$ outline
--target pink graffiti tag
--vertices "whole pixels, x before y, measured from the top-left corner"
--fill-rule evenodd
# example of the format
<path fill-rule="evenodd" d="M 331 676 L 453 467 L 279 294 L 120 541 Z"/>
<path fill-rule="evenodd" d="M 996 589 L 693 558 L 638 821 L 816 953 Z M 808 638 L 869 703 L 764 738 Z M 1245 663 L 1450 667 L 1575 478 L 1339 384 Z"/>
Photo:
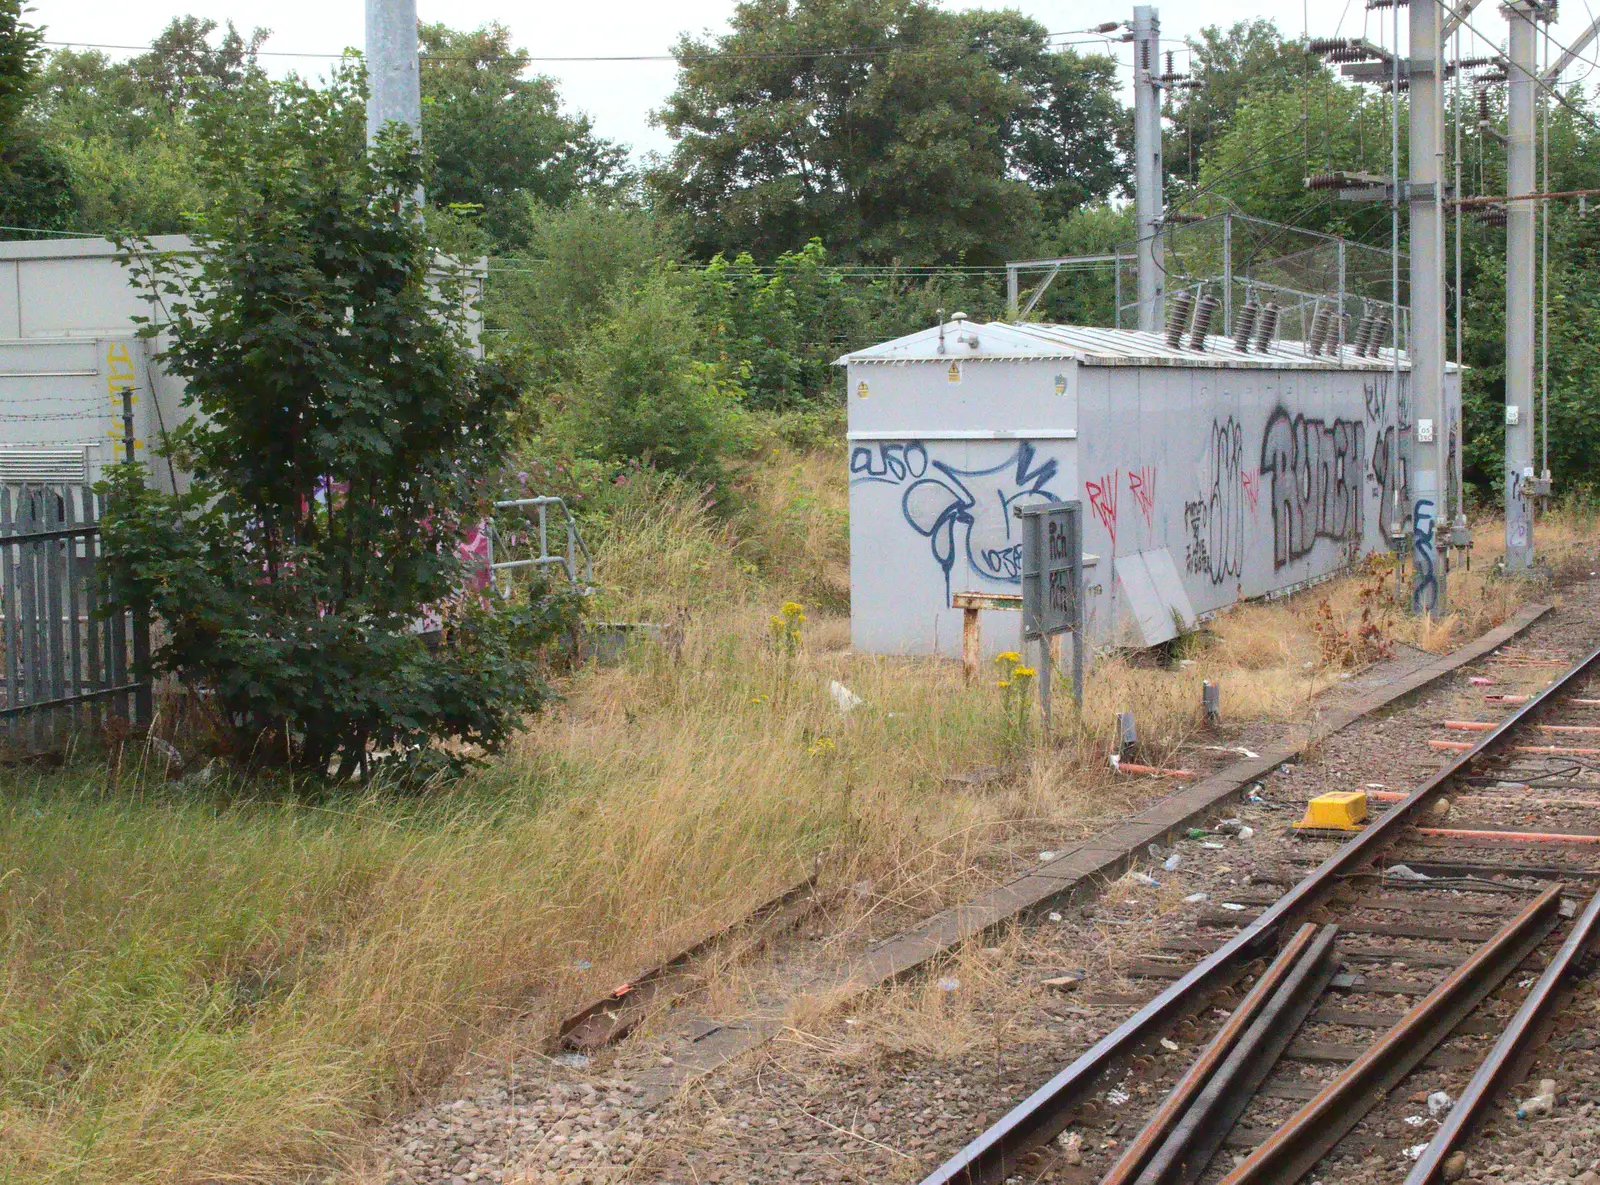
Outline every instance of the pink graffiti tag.
<path fill-rule="evenodd" d="M 1104 475 L 1099 482 L 1085 480 L 1084 485 L 1091 507 L 1106 529 L 1112 543 L 1116 542 L 1116 528 L 1118 493 L 1120 470 L 1116 470 L 1110 475 Z"/>
<path fill-rule="evenodd" d="M 1130 491 L 1148 525 L 1152 523 L 1154 492 L 1156 481 L 1156 468 L 1152 466 L 1128 471 L 1127 478 Z"/>
<path fill-rule="evenodd" d="M 1242 487 L 1252 516 L 1258 515 L 1259 507 L 1260 479 L 1259 471 L 1242 471 L 1241 476 Z"/>

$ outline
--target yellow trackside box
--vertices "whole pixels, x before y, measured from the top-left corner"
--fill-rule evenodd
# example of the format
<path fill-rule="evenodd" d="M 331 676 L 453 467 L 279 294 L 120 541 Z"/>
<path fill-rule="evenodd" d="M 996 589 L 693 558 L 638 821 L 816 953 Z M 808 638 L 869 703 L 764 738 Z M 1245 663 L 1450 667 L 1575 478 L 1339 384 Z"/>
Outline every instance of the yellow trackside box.
<path fill-rule="evenodd" d="M 1367 797 L 1364 791 L 1345 791 L 1328 793 L 1312 798 L 1309 802 L 1305 818 L 1294 826 L 1300 828 L 1359 831 L 1368 814 Z"/>

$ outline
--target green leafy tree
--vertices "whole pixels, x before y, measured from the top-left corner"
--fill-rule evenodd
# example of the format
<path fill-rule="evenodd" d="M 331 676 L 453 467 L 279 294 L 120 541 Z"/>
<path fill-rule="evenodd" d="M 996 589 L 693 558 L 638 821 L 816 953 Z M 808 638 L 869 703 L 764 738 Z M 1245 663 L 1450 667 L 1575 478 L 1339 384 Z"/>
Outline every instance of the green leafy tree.
<path fill-rule="evenodd" d="M 423 142 L 429 161 L 428 192 L 432 203 L 481 208 L 483 224 L 497 253 L 527 245 L 529 198 L 546 205 L 563 205 L 581 193 L 614 190 L 627 180 L 625 149 L 595 136 L 588 118 L 563 113 L 554 81 L 544 76 L 523 77 L 529 65 L 526 52 L 513 47 L 510 31 L 495 22 L 471 32 L 453 30 L 440 23 L 421 25 Z"/>
<path fill-rule="evenodd" d="M 138 466 L 117 473 L 105 526 L 111 602 L 149 605 L 166 626 L 156 665 L 210 689 L 221 720 L 234 726 L 240 753 L 286 761 L 314 773 L 365 769 L 374 750 L 426 765 L 440 739 L 493 750 L 545 696 L 532 664 L 535 645 L 560 624 L 561 611 L 547 602 L 492 608 L 463 587 L 457 541 L 480 520 L 507 444 L 504 424 L 518 394 L 493 365 L 472 363 L 459 277 L 439 272 L 412 198 L 423 168 L 410 136 L 393 128 L 368 155 L 359 74 L 345 69 L 323 90 L 292 81 L 258 91 L 250 103 L 199 104 L 204 182 L 216 196 L 197 229 L 198 255 L 169 258 L 130 248 L 158 298 L 147 335 L 169 334 L 162 363 L 185 381 L 194 416 L 177 435 L 176 447 L 193 466 L 194 488 L 177 499 L 144 488 Z M 446 644 L 430 649 L 416 627 L 431 612 L 444 618 Z"/>
<path fill-rule="evenodd" d="M 1251 18 L 1224 29 L 1215 25 L 1205 27 L 1190 45 L 1188 73 L 1198 86 L 1173 91 L 1167 114 L 1169 119 L 1164 158 L 1174 180 L 1195 182 L 1211 143 L 1230 128 L 1239 104 L 1262 90 L 1310 97 L 1305 84 L 1315 76 L 1332 76 L 1318 57 L 1307 54 L 1301 44 L 1286 40 L 1274 22 L 1267 18 Z M 1313 136 L 1322 133 L 1325 116 L 1302 103 L 1302 122 L 1313 126 Z"/>
<path fill-rule="evenodd" d="M 1107 55 L 1081 55 L 1070 49 L 1053 51 L 1045 26 L 1012 10 L 995 11 L 976 9 L 959 14 L 959 21 L 974 44 L 1009 83 L 1020 89 L 1022 100 L 1007 115 L 1001 131 L 1011 172 L 1026 181 L 1039 199 L 1047 219 L 1058 220 L 1127 186 L 1132 130 L 1131 113 L 1120 104 L 1116 61 Z"/>
<path fill-rule="evenodd" d="M 679 82 L 657 119 L 678 142 L 668 164 L 652 177 L 661 201 L 690 218 L 694 248 L 705 257 L 723 249 L 769 260 L 819 237 L 834 245 L 845 260 L 927 262 L 1000 260 L 1030 241 L 1039 218 L 1039 200 L 1014 168 L 1005 132 L 1030 102 L 1025 86 L 998 71 L 962 20 L 923 0 L 746 0 L 733 12 L 732 32 L 708 42 L 687 37 L 678 44 Z"/>
<path fill-rule="evenodd" d="M 269 31 L 257 28 L 247 38 L 232 25 L 190 16 L 172 19 L 146 52 L 116 63 L 99 51 L 57 50 L 46 64 L 39 91 L 39 114 L 49 141 L 66 162 L 84 228 L 105 231 L 131 230 L 146 234 L 183 232 L 210 195 L 201 180 L 199 136 L 192 115 L 199 103 L 247 102 L 266 82 L 256 56 Z"/>
<path fill-rule="evenodd" d="M 725 482 L 724 458 L 736 440 L 739 392 L 717 363 L 704 360 L 696 348 L 706 334 L 688 295 L 675 277 L 663 272 L 619 289 L 606 316 L 577 348 L 577 380 L 567 392 L 555 430 L 577 453 L 599 461 L 645 464 L 717 488 Z"/>
<path fill-rule="evenodd" d="M 43 30 L 24 22 L 22 0 L 0 0 L 0 226 L 61 230 L 69 228 L 76 217 L 67 162 L 42 139 L 26 111 L 37 85 Z M 17 237 L 17 232 L 0 229 L 0 238 Z"/>

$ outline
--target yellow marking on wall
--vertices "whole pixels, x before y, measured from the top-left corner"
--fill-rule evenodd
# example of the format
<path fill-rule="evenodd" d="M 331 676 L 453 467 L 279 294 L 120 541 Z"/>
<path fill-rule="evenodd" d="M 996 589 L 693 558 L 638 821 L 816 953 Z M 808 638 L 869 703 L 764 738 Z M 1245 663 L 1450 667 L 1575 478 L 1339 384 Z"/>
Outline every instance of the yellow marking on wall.
<path fill-rule="evenodd" d="M 113 342 L 108 345 L 106 357 L 108 392 L 114 399 L 122 392 L 138 385 L 131 357 L 125 343 Z"/>

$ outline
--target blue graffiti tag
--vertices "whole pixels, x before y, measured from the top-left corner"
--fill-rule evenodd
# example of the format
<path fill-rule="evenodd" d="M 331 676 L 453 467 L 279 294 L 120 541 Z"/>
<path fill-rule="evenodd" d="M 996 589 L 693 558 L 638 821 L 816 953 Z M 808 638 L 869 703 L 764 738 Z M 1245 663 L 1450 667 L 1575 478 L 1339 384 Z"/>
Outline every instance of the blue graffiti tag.
<path fill-rule="evenodd" d="M 1046 487 L 1059 471 L 1058 461 L 1051 459 L 1035 465 L 1035 446 L 1021 442 L 1012 456 L 990 468 L 968 471 L 930 457 L 922 441 L 854 447 L 850 463 L 852 483 L 873 482 L 898 485 L 909 480 L 900 503 L 906 524 L 930 541 L 932 555 L 944 574 L 948 598 L 956 557 L 964 552 L 969 567 L 981 576 L 1000 583 L 1019 584 L 1021 575 L 1021 542 L 1012 535 L 1012 507 L 1021 503 L 1058 500 L 1058 495 Z"/>
<path fill-rule="evenodd" d="M 1434 500 L 1419 497 L 1414 503 L 1413 516 L 1413 545 L 1414 575 L 1412 609 L 1413 613 L 1431 612 L 1437 603 L 1438 590 L 1435 566 L 1436 560 Z"/>

